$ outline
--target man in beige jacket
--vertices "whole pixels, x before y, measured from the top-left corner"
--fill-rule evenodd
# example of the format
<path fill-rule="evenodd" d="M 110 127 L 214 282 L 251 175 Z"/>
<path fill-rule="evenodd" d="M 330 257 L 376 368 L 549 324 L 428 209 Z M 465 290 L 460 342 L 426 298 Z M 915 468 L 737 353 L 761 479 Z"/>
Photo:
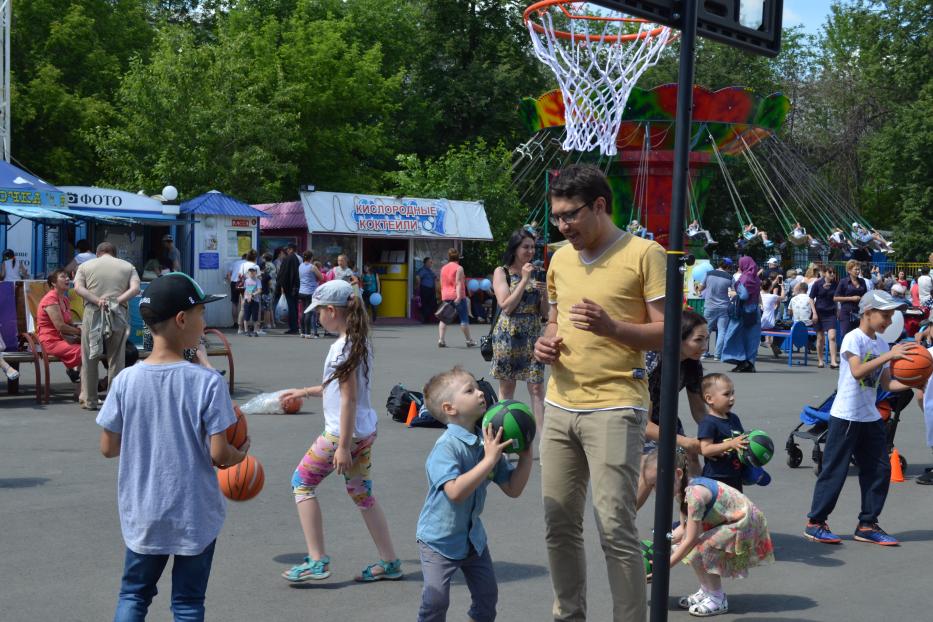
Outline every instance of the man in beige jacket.
<path fill-rule="evenodd" d="M 116 257 L 116 249 L 111 243 L 103 242 L 97 246 L 96 253 L 97 257 L 80 265 L 75 275 L 75 292 L 85 300 L 85 308 L 81 338 L 82 361 L 80 402 L 82 407 L 89 410 L 98 410 L 98 360 L 106 360 L 108 369 L 108 385 L 124 368 L 125 346 L 128 335 L 127 302 L 140 291 L 140 279 L 132 264 Z M 93 352 L 100 352 L 100 358 L 91 358 Z M 105 322 L 104 314 L 109 314 L 109 322 Z"/>

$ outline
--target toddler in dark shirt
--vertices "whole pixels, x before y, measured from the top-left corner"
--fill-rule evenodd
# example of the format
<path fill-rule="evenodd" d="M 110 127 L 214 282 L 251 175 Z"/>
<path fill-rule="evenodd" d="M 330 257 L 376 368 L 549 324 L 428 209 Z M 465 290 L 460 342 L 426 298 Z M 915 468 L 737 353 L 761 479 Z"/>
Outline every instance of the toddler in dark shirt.
<path fill-rule="evenodd" d="M 702 377 L 702 395 L 707 407 L 707 414 L 698 425 L 698 436 L 702 455 L 706 458 L 702 476 L 722 482 L 740 491 L 742 490 L 742 472 L 743 466 L 739 458 L 739 453 L 747 448 L 748 442 L 744 429 L 738 416 L 731 411 L 735 401 L 734 384 L 726 374 L 712 373 Z"/>

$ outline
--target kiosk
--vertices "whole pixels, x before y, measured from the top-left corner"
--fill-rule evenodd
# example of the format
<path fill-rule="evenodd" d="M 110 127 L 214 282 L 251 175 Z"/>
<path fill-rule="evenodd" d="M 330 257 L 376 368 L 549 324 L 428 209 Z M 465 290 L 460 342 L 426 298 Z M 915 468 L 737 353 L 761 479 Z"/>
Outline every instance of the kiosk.
<path fill-rule="evenodd" d="M 413 293 L 413 277 L 425 256 L 433 257 L 438 267 L 445 261 L 449 247 L 460 247 L 463 240 L 492 241 L 492 234 L 482 202 L 369 195 L 304 190 L 300 195 L 310 241 L 308 246 L 319 260 L 335 263 L 338 255 L 346 255 L 355 271 L 360 273 L 364 265 L 370 265 L 379 275 L 382 291 L 382 302 L 379 309 L 379 317 L 410 318 Z"/>

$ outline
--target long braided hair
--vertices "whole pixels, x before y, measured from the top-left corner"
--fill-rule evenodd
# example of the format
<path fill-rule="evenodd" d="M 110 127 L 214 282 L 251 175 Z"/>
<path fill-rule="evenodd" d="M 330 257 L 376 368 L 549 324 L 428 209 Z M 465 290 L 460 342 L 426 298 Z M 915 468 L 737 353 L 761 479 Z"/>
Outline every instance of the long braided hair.
<path fill-rule="evenodd" d="M 335 369 L 332 375 L 324 383 L 324 387 L 335 380 L 339 383 L 346 381 L 357 368 L 362 364 L 365 378 L 369 379 L 369 334 L 370 330 L 368 313 L 360 296 L 355 293 L 350 298 L 346 307 L 346 342 L 344 346 L 346 357 Z"/>

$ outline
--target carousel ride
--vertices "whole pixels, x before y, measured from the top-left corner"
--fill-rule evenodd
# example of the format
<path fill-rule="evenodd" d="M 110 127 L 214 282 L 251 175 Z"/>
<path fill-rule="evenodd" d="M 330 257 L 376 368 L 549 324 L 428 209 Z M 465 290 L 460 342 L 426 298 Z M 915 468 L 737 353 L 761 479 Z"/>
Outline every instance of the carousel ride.
<path fill-rule="evenodd" d="M 548 182 L 555 171 L 573 163 L 593 163 L 605 172 L 613 191 L 613 219 L 618 226 L 667 246 L 672 193 L 677 86 L 671 83 L 644 90 L 634 85 L 644 72 L 655 64 L 675 37 L 669 29 L 643 20 L 585 11 L 585 3 L 543 0 L 530 6 L 524 15 L 535 53 L 554 73 L 560 88 L 520 102 L 519 111 L 530 138 L 514 150 L 512 177 L 524 203 L 533 206 L 529 220 L 533 227 L 548 220 Z M 702 222 L 709 188 L 721 175 L 737 224 L 735 246 L 740 253 L 750 252 L 759 245 L 772 255 L 791 250 L 796 257 L 869 259 L 872 253 L 893 253 L 890 243 L 841 198 L 778 136 L 792 103 L 780 92 L 762 97 L 739 85 L 712 91 L 696 85 L 694 89 L 689 160 L 687 238 L 692 253 L 699 256 L 713 251 L 720 244 Z M 755 225 L 748 206 L 752 198 L 767 205 L 780 229 L 769 233 Z M 736 167 L 747 167 L 757 187 L 756 197 L 742 197 L 735 182 Z M 545 244 L 549 242 L 548 226 L 541 227 Z"/>

